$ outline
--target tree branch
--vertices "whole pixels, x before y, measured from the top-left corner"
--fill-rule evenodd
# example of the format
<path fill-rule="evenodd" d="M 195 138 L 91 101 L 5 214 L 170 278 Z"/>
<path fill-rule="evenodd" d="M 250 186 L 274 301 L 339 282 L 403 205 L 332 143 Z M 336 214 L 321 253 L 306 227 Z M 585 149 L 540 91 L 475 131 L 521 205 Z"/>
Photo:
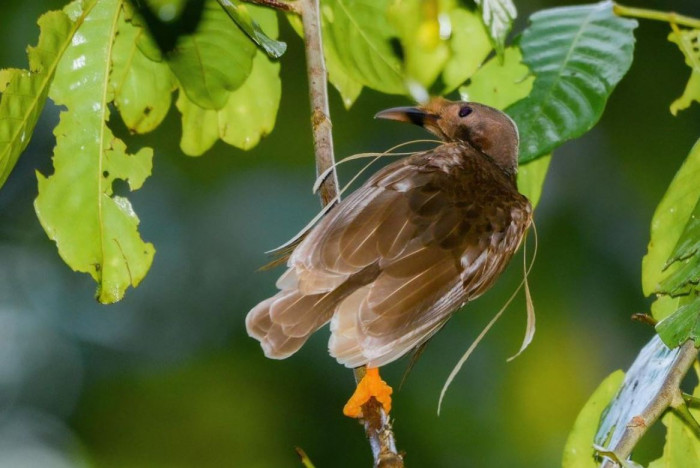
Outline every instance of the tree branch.
<path fill-rule="evenodd" d="M 612 468 L 620 466 L 619 461 L 627 460 L 638 442 L 647 431 L 658 419 L 666 409 L 685 404 L 680 389 L 681 382 L 697 358 L 698 351 L 693 340 L 688 340 L 681 346 L 659 388 L 650 398 L 649 402 L 644 409 L 626 421 L 618 421 L 618 424 L 625 424 L 625 429 L 618 441 L 611 447 L 601 451 L 602 454 L 612 456 L 618 460 L 605 457 L 599 468 Z M 643 391 L 644 387 L 640 385 L 639 391 Z"/>
<path fill-rule="evenodd" d="M 312 120 L 312 126 L 317 176 L 334 166 L 332 130 L 328 101 L 327 73 L 324 60 L 321 31 L 319 0 L 300 0 L 299 4 L 303 27 Z M 373 398 L 362 407 L 365 431 L 370 443 L 376 468 L 404 468 L 402 456 L 398 454 L 390 422 L 381 404 Z M 337 174 L 333 169 L 320 186 L 319 195 L 324 206 L 339 199 Z M 363 365 L 353 371 L 358 384 L 367 370 Z"/>
<path fill-rule="evenodd" d="M 289 13 L 293 13 L 298 15 L 301 13 L 299 8 L 296 3 L 292 3 L 282 0 L 241 0 L 244 2 L 263 6 L 277 10 Z"/>

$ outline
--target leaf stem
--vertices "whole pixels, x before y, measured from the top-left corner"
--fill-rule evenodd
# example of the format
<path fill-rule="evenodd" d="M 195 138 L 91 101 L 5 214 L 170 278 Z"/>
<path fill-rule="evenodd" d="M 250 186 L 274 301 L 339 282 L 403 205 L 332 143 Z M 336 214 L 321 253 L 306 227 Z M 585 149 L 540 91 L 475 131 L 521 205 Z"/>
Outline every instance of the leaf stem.
<path fill-rule="evenodd" d="M 695 18 L 673 12 L 667 12 L 649 9 L 624 6 L 614 2 L 613 11 L 618 16 L 632 17 L 642 19 L 647 19 L 665 22 L 695 29 L 700 29 L 700 19 Z"/>

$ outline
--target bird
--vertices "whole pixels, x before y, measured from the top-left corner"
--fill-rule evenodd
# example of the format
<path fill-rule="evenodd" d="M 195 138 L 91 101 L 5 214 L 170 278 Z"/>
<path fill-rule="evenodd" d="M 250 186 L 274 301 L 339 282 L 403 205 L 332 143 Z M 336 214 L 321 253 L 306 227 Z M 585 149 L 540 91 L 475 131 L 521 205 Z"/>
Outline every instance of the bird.
<path fill-rule="evenodd" d="M 343 410 L 348 417 L 362 418 L 362 405 L 373 396 L 389 411 L 391 407 L 391 387 L 380 378 L 378 369 L 423 346 L 448 320 L 452 314 L 487 291 L 499 277 L 519 247 L 532 221 L 532 205 L 517 189 L 519 135 L 517 125 L 507 114 L 483 104 L 435 97 L 422 105 L 390 108 L 377 113 L 374 118 L 413 123 L 436 135 L 442 143 L 433 149 L 416 153 L 383 167 L 327 213 L 294 248 L 287 261 L 287 269 L 275 283 L 280 292 L 256 305 L 246 316 L 247 333 L 259 341 L 267 358 L 284 359 L 298 351 L 311 335 L 330 321 L 329 354 L 349 369 L 367 365 L 367 372 Z"/>

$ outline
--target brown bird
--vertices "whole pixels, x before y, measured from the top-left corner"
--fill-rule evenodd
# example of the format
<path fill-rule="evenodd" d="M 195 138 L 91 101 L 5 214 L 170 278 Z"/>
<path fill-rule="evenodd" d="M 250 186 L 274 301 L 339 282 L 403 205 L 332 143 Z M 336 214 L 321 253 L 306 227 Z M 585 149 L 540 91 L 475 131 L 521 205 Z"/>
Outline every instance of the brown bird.
<path fill-rule="evenodd" d="M 389 410 L 391 390 L 373 369 L 388 364 L 424 343 L 446 323 L 452 313 L 491 288 L 519 246 L 531 222 L 532 210 L 529 200 L 518 192 L 516 182 L 519 137 L 516 125 L 505 113 L 481 104 L 435 98 L 424 106 L 392 108 L 378 113 L 375 117 L 419 124 L 445 142 L 434 149 L 410 156 L 384 167 L 319 221 L 289 256 L 288 269 L 275 284 L 281 290 L 252 309 L 245 320 L 249 335 L 259 340 L 267 358 L 282 359 L 294 354 L 313 333 L 330 321 L 329 353 L 349 369 L 367 364 L 369 372 L 344 410 L 348 416 L 361 417 L 360 406 L 373 395 Z"/>

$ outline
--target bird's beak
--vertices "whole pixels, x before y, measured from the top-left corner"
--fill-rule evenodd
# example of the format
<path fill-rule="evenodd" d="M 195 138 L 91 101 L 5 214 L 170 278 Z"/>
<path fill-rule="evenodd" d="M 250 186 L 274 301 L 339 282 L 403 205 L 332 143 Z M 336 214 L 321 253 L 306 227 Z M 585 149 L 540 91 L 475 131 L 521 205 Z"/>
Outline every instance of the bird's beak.
<path fill-rule="evenodd" d="M 425 128 L 431 131 L 437 126 L 438 115 L 430 113 L 419 107 L 395 107 L 378 112 L 374 118 L 392 120 L 411 123 Z"/>

